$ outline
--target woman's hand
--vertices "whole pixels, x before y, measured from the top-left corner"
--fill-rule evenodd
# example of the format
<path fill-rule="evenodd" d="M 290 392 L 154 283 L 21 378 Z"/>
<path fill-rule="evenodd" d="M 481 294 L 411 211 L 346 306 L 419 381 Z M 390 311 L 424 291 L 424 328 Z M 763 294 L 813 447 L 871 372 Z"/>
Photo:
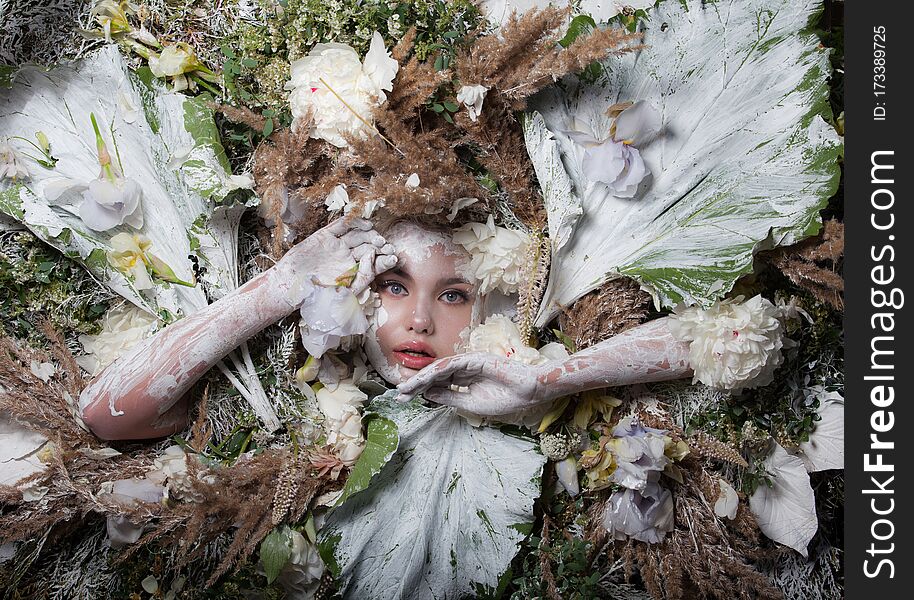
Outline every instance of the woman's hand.
<path fill-rule="evenodd" d="M 482 416 L 498 416 L 533 408 L 549 400 L 542 383 L 545 373 L 555 366 L 548 364 L 535 366 L 485 353 L 475 352 L 449 357 L 436 361 L 399 386 L 400 398 L 404 400 L 421 393 L 428 399 L 437 403 L 454 407 Z"/>
<path fill-rule="evenodd" d="M 387 243 L 384 237 L 375 231 L 368 220 L 340 218 L 310 236 L 290 249 L 277 263 L 276 268 L 285 277 L 291 278 L 305 274 L 326 285 L 331 285 L 345 278 L 352 277 L 351 288 L 354 294 L 359 294 L 371 284 L 377 274 L 393 268 L 397 261 L 393 246 Z"/>

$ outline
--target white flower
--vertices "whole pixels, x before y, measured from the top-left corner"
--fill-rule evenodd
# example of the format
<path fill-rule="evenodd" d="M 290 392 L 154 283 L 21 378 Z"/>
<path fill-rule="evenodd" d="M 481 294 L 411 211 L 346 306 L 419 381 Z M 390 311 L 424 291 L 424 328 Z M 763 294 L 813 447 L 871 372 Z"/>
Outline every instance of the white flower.
<path fill-rule="evenodd" d="M 344 135 L 365 137 L 374 130 L 371 124 L 372 110 L 387 101 L 385 91 L 391 91 L 393 80 L 398 70 L 398 63 L 388 55 L 379 32 L 375 32 L 363 64 L 354 49 L 347 45 L 336 43 L 317 44 L 307 56 L 291 63 L 291 78 L 285 88 L 291 91 L 289 101 L 293 116 L 296 120 L 310 114 L 313 124 L 309 134 L 312 138 L 323 139 L 338 147 L 347 147 Z"/>
<path fill-rule="evenodd" d="M 645 490 L 647 485 L 658 480 L 661 473 L 671 461 L 665 454 L 666 445 L 670 438 L 661 430 L 643 426 L 637 419 L 630 417 L 621 420 L 612 431 L 612 439 L 606 443 L 606 450 L 612 453 L 616 467 L 609 480 L 630 489 Z"/>
<path fill-rule="evenodd" d="M 36 360 L 32 360 L 30 364 L 30 372 L 44 382 L 47 383 L 56 372 L 56 368 L 52 363 L 44 362 L 40 362 Z"/>
<path fill-rule="evenodd" d="M 348 215 L 355 206 L 350 200 L 345 184 L 340 184 L 334 188 L 324 201 L 328 211 L 338 211 L 342 210 L 344 214 Z M 370 219 L 377 208 L 384 206 L 384 201 L 381 199 L 367 201 L 362 207 L 361 218 Z"/>
<path fill-rule="evenodd" d="M 343 210 L 349 205 L 349 196 L 345 184 L 340 184 L 335 187 L 327 197 L 325 201 L 325 205 L 329 211 L 338 211 Z"/>
<path fill-rule="evenodd" d="M 9 179 L 15 182 L 20 179 L 24 179 L 29 177 L 29 172 L 23 161 L 21 160 L 20 155 L 9 143 L 3 142 L 0 146 L 0 179 Z"/>
<path fill-rule="evenodd" d="M 712 388 L 735 390 L 766 385 L 772 381 L 775 369 L 784 361 L 781 349 L 790 341 L 783 338 L 783 326 L 779 318 L 783 312 L 759 295 L 744 303 L 742 296 L 718 302 L 707 310 L 696 307 L 676 309 L 670 321 L 670 330 L 677 339 L 690 342 L 689 357 L 690 365 L 694 372 L 693 383 L 700 381 Z"/>
<path fill-rule="evenodd" d="M 149 238 L 141 234 L 118 233 L 110 239 L 112 250 L 107 253 L 107 259 L 110 264 L 133 279 L 133 285 L 138 290 L 152 289 L 154 285 L 150 277 L 146 266 L 149 262 L 147 251 L 152 243 Z"/>
<path fill-rule="evenodd" d="M 465 85 L 460 88 L 457 94 L 456 98 L 458 102 L 462 103 L 466 106 L 470 119 L 475 122 L 481 113 L 484 101 L 488 88 L 481 85 Z"/>
<path fill-rule="evenodd" d="M 154 459 L 156 470 L 164 476 L 166 481 L 165 498 L 173 497 L 179 499 L 193 499 L 193 491 L 189 477 L 187 461 L 187 455 L 181 446 L 173 445 L 165 449 L 162 454 Z"/>
<path fill-rule="evenodd" d="M 315 546 L 296 530 L 290 530 L 291 540 L 291 555 L 288 562 L 280 574 L 278 580 L 290 598 L 310 598 L 316 590 L 324 571 L 324 564 Z"/>
<path fill-rule="evenodd" d="M 603 517 L 603 524 L 615 540 L 623 540 L 630 538 L 649 543 L 660 543 L 667 532 L 672 531 L 674 523 L 674 506 L 671 493 L 655 482 L 650 482 L 642 491 L 627 489 L 613 493 L 606 505 Z"/>
<path fill-rule="evenodd" d="M 159 78 L 170 77 L 174 77 L 195 70 L 202 65 L 197 58 L 192 47 L 185 43 L 180 42 L 174 45 L 164 47 L 159 55 L 150 54 L 149 62 L 149 67 L 155 77 Z"/>
<path fill-rule="evenodd" d="M 560 461 L 555 463 L 555 469 L 558 480 L 561 485 L 569 495 L 573 497 L 580 493 L 580 485 L 578 475 L 578 467 L 576 459 L 570 456 Z"/>
<path fill-rule="evenodd" d="M 467 351 L 472 352 L 484 352 L 520 361 L 527 364 L 535 365 L 545 363 L 548 359 L 540 354 L 538 350 L 527 345 L 522 339 L 517 325 L 504 315 L 492 315 L 482 324 L 476 327 L 470 332 Z"/>
<path fill-rule="evenodd" d="M 641 183 L 650 173 L 635 145 L 646 143 L 659 131 L 662 125 L 659 114 L 651 105 L 643 101 L 640 101 L 620 112 L 610 130 L 611 136 L 598 138 L 593 133 L 573 130 L 565 132 L 571 139 L 584 148 L 582 168 L 584 174 L 589 180 L 606 184 L 617 197 L 630 198 L 636 194 Z"/>
<path fill-rule="evenodd" d="M 77 362 L 92 375 L 95 375 L 152 333 L 157 319 L 132 304 L 126 303 L 109 311 L 104 315 L 102 331 L 97 335 L 82 335 L 78 337 L 87 355 L 76 357 Z"/>
<path fill-rule="evenodd" d="M 324 417 L 323 425 L 326 432 L 328 444 L 332 445 L 339 459 L 347 465 L 352 465 L 360 455 L 364 446 L 364 439 L 362 435 L 361 408 L 368 397 L 351 383 L 341 382 L 335 386 L 325 386 L 317 391 L 317 400 L 319 408 Z"/>
<path fill-rule="evenodd" d="M 725 517 L 732 520 L 736 517 L 738 508 L 739 498 L 736 491 L 726 480 L 719 478 L 718 482 L 720 491 L 714 506 L 715 514 L 720 517 Z"/>
<path fill-rule="evenodd" d="M 453 241 L 463 246 L 471 255 L 470 267 L 475 277 L 480 283 L 479 294 L 485 294 L 495 289 L 499 289 L 506 294 L 511 294 L 517 290 L 521 281 L 526 254 L 531 243 L 529 236 L 522 232 L 495 226 L 493 218 L 490 214 L 486 223 L 469 223 L 457 229 L 453 235 Z"/>
<path fill-rule="evenodd" d="M 303 345 L 310 355 L 320 357 L 328 350 L 338 347 L 345 336 L 364 334 L 368 328 L 368 322 L 358 298 L 347 286 L 326 286 L 314 283 L 306 277 L 300 284 L 302 293 L 300 297 L 304 299 L 300 309 L 301 319 L 300 325 Z"/>
<path fill-rule="evenodd" d="M 79 208 L 79 216 L 89 228 L 98 231 L 105 231 L 125 223 L 137 229 L 143 226 L 143 214 L 141 205 L 142 195 L 142 190 L 140 186 L 135 180 L 121 177 L 116 177 L 112 180 L 105 178 L 95 179 L 89 182 L 88 187 L 82 194 L 84 199 Z"/>

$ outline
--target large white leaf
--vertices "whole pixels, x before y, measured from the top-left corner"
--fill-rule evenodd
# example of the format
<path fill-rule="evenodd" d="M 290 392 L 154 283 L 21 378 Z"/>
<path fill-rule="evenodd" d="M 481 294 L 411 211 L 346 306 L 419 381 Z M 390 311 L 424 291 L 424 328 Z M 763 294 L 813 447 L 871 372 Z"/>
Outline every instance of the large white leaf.
<path fill-rule="evenodd" d="M 321 554 L 339 579 L 345 598 L 399 599 L 459 598 L 472 596 L 482 589 L 495 589 L 533 522 L 533 502 L 540 492 L 540 478 L 545 461 L 533 441 L 510 436 L 492 427 L 474 427 L 448 407 L 426 408 L 417 403 L 404 404 L 382 397 L 373 408 L 397 424 L 400 440 L 397 452 L 365 490 L 353 496 L 331 514 L 321 533 Z"/>
<path fill-rule="evenodd" d="M 820 418 L 808 441 L 800 444 L 801 457 L 808 471 L 812 472 L 830 469 L 844 469 L 844 401 L 829 401 L 820 406 L 818 413 Z"/>
<path fill-rule="evenodd" d="M 15 423 L 7 412 L 0 412 L 0 485 L 13 485 L 21 479 L 44 469 L 45 465 L 37 458 L 36 454 L 47 441 L 46 437 Z M 5 393 L 1 386 L 0 393 Z"/>
<path fill-rule="evenodd" d="M 44 193 L 64 179 L 86 182 L 99 176 L 99 168 L 90 113 L 95 114 L 113 159 L 121 166 L 125 176 L 138 181 L 143 191 L 144 225 L 140 231 L 154 242 L 150 251 L 167 263 L 181 280 L 193 280 L 189 232 L 195 223 L 206 223 L 213 210 L 215 201 L 224 197 L 232 187 L 227 161 L 219 140 L 212 113 L 203 100 L 168 92 L 150 76 L 144 79 L 129 70 L 114 44 L 79 62 L 47 70 L 36 66 L 24 66 L 18 71 L 10 90 L 0 90 L 0 126 L 4 135 L 33 139 L 38 130 L 47 134 L 53 156 L 58 159 L 56 167 L 49 170 L 29 161 L 30 178 L 18 185 L 3 190 L 0 210 L 18 219 L 44 241 L 84 264 L 103 282 L 135 304 L 156 315 L 163 307 L 176 315 L 187 314 L 207 304 L 201 287 L 157 286 L 153 294 L 140 294 L 122 274 L 106 265 L 105 254 L 114 233 L 136 231 L 126 225 L 102 233 L 89 229 L 77 215 L 82 199 L 80 190 L 71 188 L 51 203 Z"/>
<path fill-rule="evenodd" d="M 550 278 L 537 323 L 542 326 L 560 309 L 608 280 L 624 275 L 638 279 L 660 305 L 671 306 L 681 302 L 707 305 L 730 290 L 735 279 L 751 270 L 753 253 L 762 248 L 792 243 L 817 232 L 821 224 L 819 213 L 837 187 L 839 137 L 820 115 L 828 111 L 826 79 L 830 71 L 826 52 L 806 26 L 819 7 L 817 2 L 788 0 L 736 0 L 707 3 L 685 0 L 658 4 L 645 28 L 645 50 L 608 59 L 605 79 L 593 86 L 571 78 L 543 92 L 531 102 L 556 140 L 545 142 L 558 148 L 584 210 L 567 245 L 553 256 Z M 605 112 L 615 102 L 646 100 L 661 113 L 663 129 L 657 138 L 639 149 L 654 178 L 644 194 L 633 199 L 616 198 L 603 183 L 588 181 L 582 171 L 583 148 L 563 132 L 583 127 L 602 140 L 612 123 Z M 545 138 L 534 127 L 527 127 L 528 147 L 544 187 L 562 188 L 541 176 L 552 150 L 534 147 Z"/>
<path fill-rule="evenodd" d="M 755 516 L 763 533 L 773 540 L 794 549 L 805 557 L 807 556 L 807 546 L 817 531 L 818 523 L 815 507 L 814 493 L 809 480 L 809 476 L 802 460 L 798 457 L 790 455 L 780 444 L 775 444 L 774 450 L 764 462 L 766 470 L 772 475 L 772 487 L 762 484 L 749 499 L 750 509 Z"/>

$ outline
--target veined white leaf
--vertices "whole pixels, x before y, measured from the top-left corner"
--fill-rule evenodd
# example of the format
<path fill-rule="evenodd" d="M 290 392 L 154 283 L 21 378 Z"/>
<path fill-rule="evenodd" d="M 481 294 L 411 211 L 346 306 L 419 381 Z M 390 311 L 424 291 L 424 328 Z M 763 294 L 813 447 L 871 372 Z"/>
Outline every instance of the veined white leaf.
<path fill-rule="evenodd" d="M 822 224 L 818 213 L 837 188 L 839 137 L 820 115 L 828 113 L 826 77 L 831 73 L 826 51 L 807 26 L 821 5 L 813 1 L 776 0 L 723 1 L 707 3 L 686 0 L 659 3 L 645 29 L 644 50 L 608 59 L 604 81 L 592 85 L 569 79 L 544 91 L 530 102 L 531 109 L 540 112 L 561 151 L 564 164 L 584 207 L 569 243 L 553 256 L 552 272 L 536 324 L 543 326 L 560 309 L 608 280 L 624 275 L 637 279 L 654 296 L 657 305 L 672 306 L 680 303 L 708 305 L 727 293 L 739 276 L 751 270 L 753 254 L 759 249 L 793 243 L 817 232 Z M 599 139 L 607 137 L 612 120 L 604 112 L 616 102 L 647 100 L 662 116 L 663 129 L 659 136 L 639 149 L 654 178 L 644 194 L 633 199 L 615 198 L 604 184 L 587 180 L 582 171 L 583 148 L 563 132 L 586 127 Z M 544 150 L 531 148 L 530 153 L 536 162 Z"/>
<path fill-rule="evenodd" d="M 13 485 L 21 479 L 44 469 L 45 465 L 35 455 L 48 440 L 45 436 L 24 427 L 12 421 L 8 412 L 1 412 L 0 417 L 0 485 Z"/>
<path fill-rule="evenodd" d="M 658 0 L 516 0 L 482 0 L 481 5 L 483 13 L 492 21 L 498 24 L 504 25 L 515 9 L 519 16 L 533 8 L 544 8 L 550 5 L 560 7 L 571 6 L 575 13 L 591 15 L 597 22 L 605 21 L 619 14 L 623 7 L 631 7 L 637 9 L 647 9 L 654 5 Z"/>
<path fill-rule="evenodd" d="M 494 590 L 533 522 L 533 502 L 540 492 L 540 478 L 545 461 L 533 441 L 509 436 L 491 427 L 474 427 L 448 407 L 426 408 L 417 403 L 398 403 L 389 395 L 373 402 L 372 408 L 397 424 L 400 438 L 398 451 L 364 491 L 357 493 L 330 514 L 320 533 L 321 555 L 340 580 L 342 593 L 347 598 L 398 599 L 453 598 L 470 597 L 485 588 Z"/>
<path fill-rule="evenodd" d="M 814 494 L 807 471 L 801 458 L 790 455 L 780 444 L 776 444 L 774 449 L 764 462 L 766 470 L 772 475 L 772 487 L 761 484 L 749 500 L 751 512 L 754 514 L 763 533 L 773 540 L 794 549 L 803 556 L 807 557 L 807 547 L 818 528 Z"/>
<path fill-rule="evenodd" d="M 830 469 L 844 469 L 844 401 L 827 401 L 819 409 L 820 420 L 816 424 L 815 430 L 810 434 L 809 441 L 800 443 L 801 457 L 808 471 L 812 472 Z"/>
<path fill-rule="evenodd" d="M 105 258 L 113 234 L 137 231 L 125 225 L 103 232 L 90 230 L 77 215 L 82 198 L 80 187 L 69 187 L 61 182 L 85 183 L 100 176 L 90 112 L 95 114 L 113 160 L 126 177 L 136 180 L 143 190 L 144 227 L 138 231 L 153 240 L 150 251 L 165 262 L 184 282 L 193 280 L 188 232 L 201 214 L 206 221 L 213 212 L 214 201 L 222 198 L 230 186 L 228 166 L 213 122 L 212 113 L 203 100 L 167 92 L 158 82 L 132 74 L 114 44 L 80 61 L 48 70 L 30 64 L 18 70 L 10 90 L 0 90 L 0 117 L 3 133 L 32 139 L 39 130 L 47 134 L 57 164 L 52 170 L 30 163 L 30 179 L 4 191 L 0 209 L 23 222 L 37 236 L 70 257 L 82 261 L 101 281 L 135 304 L 156 315 L 163 307 L 176 315 L 187 314 L 207 305 L 202 287 L 156 286 L 153 294 L 140 294 L 123 275 L 107 265 Z M 44 192 L 55 188 L 63 192 L 49 200 Z M 174 154 L 184 152 L 186 156 L 175 168 Z"/>

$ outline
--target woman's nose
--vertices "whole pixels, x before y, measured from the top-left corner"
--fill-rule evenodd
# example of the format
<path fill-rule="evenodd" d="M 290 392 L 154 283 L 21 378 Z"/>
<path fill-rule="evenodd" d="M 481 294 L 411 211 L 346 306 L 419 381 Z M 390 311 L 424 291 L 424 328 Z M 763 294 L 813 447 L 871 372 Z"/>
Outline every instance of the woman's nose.
<path fill-rule="evenodd" d="M 431 311 L 420 302 L 415 306 L 409 322 L 409 330 L 426 335 L 431 335 L 434 331 L 434 327 L 433 320 L 431 316 Z"/>

